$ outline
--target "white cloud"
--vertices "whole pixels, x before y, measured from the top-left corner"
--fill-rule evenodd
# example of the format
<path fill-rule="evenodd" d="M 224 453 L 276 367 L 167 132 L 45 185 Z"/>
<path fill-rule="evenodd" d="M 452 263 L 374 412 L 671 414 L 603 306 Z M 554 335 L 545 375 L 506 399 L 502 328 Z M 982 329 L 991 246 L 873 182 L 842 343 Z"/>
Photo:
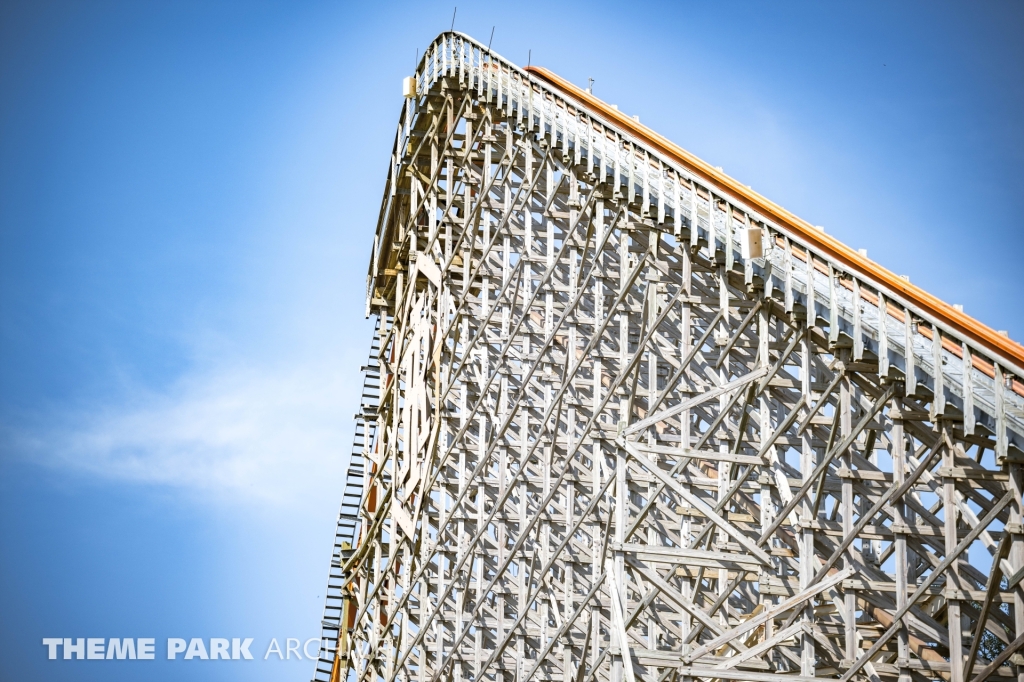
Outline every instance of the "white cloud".
<path fill-rule="evenodd" d="M 348 366 L 334 359 L 328 362 L 281 368 L 239 367 L 189 375 L 164 392 L 137 391 L 124 403 L 63 418 L 64 425 L 21 440 L 37 461 L 112 480 L 187 489 L 222 500 L 292 505 L 321 494 L 340 499 L 342 468 L 351 446 L 352 414 L 359 401 L 359 384 L 352 375 L 330 367 Z"/>

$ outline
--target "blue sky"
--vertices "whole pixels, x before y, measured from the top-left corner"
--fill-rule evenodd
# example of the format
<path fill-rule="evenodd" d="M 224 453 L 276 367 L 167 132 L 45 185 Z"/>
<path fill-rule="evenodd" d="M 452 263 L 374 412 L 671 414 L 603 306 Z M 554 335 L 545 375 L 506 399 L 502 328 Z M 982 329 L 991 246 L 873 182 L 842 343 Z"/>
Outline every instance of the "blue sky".
<path fill-rule="evenodd" d="M 451 24 L 453 3 L 225 2 L 8 2 L 0 13 L 0 680 L 175 680 L 215 680 L 310 679 L 311 662 L 47 662 L 41 637 L 252 637 L 258 659 L 271 639 L 316 637 L 359 376 L 371 328 L 363 318 L 366 265 L 401 99 L 400 83 L 431 38 Z M 557 3 L 459 3 L 455 27 L 486 41 L 513 62 L 541 64 L 580 84 L 593 77 L 597 94 L 758 191 L 995 328 L 1024 340 L 1021 288 L 1024 202 L 1024 43 L 1024 5 L 1017 3 Z"/>

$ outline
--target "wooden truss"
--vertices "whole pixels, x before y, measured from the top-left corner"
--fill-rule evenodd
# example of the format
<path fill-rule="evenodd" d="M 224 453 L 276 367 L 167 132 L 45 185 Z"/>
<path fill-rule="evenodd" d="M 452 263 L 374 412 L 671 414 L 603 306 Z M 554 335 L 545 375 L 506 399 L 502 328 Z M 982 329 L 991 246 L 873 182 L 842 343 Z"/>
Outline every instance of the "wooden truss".
<path fill-rule="evenodd" d="M 995 351 L 945 324 L 943 317 L 860 272 L 552 84 L 503 60 L 462 34 L 445 33 L 425 53 L 402 112 L 367 280 L 369 312 L 379 317 L 372 373 L 379 357 L 380 387 L 359 416 L 358 525 L 347 548 L 339 535 L 318 679 L 367 681 L 556 680 L 563 682 L 662 680 L 1024 680 L 1021 501 L 1024 424 L 1020 358 Z"/>

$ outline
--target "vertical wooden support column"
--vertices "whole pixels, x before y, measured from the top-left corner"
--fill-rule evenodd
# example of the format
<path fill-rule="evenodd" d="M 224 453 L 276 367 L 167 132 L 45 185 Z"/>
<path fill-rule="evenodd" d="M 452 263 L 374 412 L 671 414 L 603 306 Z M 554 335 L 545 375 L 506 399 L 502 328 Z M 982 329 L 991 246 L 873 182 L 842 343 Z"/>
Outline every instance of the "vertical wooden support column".
<path fill-rule="evenodd" d="M 951 673 L 951 682 L 963 682 L 963 665 L 961 608 L 958 593 L 961 588 L 959 580 L 959 559 L 947 571 L 948 578 L 946 584 L 947 615 Z M 958 542 L 957 531 L 959 512 L 956 502 L 956 480 L 951 476 L 955 461 L 955 451 L 943 444 L 942 460 L 944 472 L 948 472 L 942 479 L 942 491 L 945 551 L 947 556 L 951 555 Z M 938 426 L 944 442 L 950 437 L 948 421 L 940 419 Z"/>
<path fill-rule="evenodd" d="M 723 334 L 716 345 L 719 353 L 723 354 L 719 371 L 719 381 L 722 385 L 728 381 L 730 368 L 729 357 L 724 346 L 733 333 L 729 291 L 728 275 L 731 264 L 727 265 L 720 265 L 718 272 L 719 296 L 719 305 L 722 312 L 722 322 Z M 725 500 L 729 485 L 730 471 L 730 463 L 722 459 L 717 466 L 717 499 L 721 502 Z M 721 598 L 729 583 L 729 571 L 721 567 L 717 572 L 716 589 L 717 596 Z M 731 244 L 729 240 L 729 206 L 726 204 L 725 225 L 726 238 L 725 253 L 731 255 Z M 728 535 L 716 528 L 717 540 L 716 545 L 724 545 L 730 541 Z M 729 452 L 729 438 L 720 438 L 718 448 L 720 453 L 725 454 Z M 730 396 L 724 395 L 719 398 L 719 410 L 724 413 L 730 402 Z M 724 612 L 720 611 L 719 616 L 720 623 L 726 624 Z M 724 431 L 727 427 L 724 423 L 716 427 Z M 726 255 L 727 262 L 732 256 Z"/>
<path fill-rule="evenodd" d="M 812 512 L 810 501 L 805 497 L 801 502 L 799 515 L 801 522 L 799 562 L 800 569 L 799 582 L 801 590 L 808 589 L 814 574 L 814 536 Z M 800 633 L 801 646 L 801 675 L 810 676 L 814 675 L 815 661 L 814 642 L 809 630 L 813 624 L 814 615 L 812 601 L 808 601 L 804 606 L 801 619 L 806 629 Z M 811 405 L 812 369 L 811 355 L 813 342 L 806 328 L 800 346 L 801 359 L 800 380 L 801 393 L 807 404 Z M 810 482 L 810 476 L 817 463 L 810 431 L 805 431 L 802 437 L 800 466 L 804 483 Z M 808 320 L 813 319 L 813 285 L 809 283 L 808 310 Z"/>
<path fill-rule="evenodd" d="M 680 242 L 679 251 L 681 270 L 681 285 L 684 291 L 684 297 L 680 306 L 680 334 L 679 357 L 687 357 L 693 343 L 691 324 L 692 316 L 691 299 L 693 287 L 692 258 L 691 251 L 693 247 Z M 687 654 L 692 646 L 687 641 L 693 625 L 691 615 L 681 608 L 678 616 L 680 621 L 681 654 Z M 687 409 L 680 413 L 680 450 L 685 451 L 691 447 L 691 411 Z M 680 521 L 680 544 L 687 548 L 691 546 L 692 538 L 691 517 L 687 514 L 683 514 Z M 681 593 L 684 599 L 692 599 L 695 587 L 692 571 L 688 570 L 681 582 Z M 697 234 L 696 213 L 693 209 L 691 225 L 692 234 Z M 692 495 L 689 483 L 683 483 L 684 489 Z M 684 376 L 684 382 L 689 378 Z"/>
<path fill-rule="evenodd" d="M 857 600 L 856 591 L 847 587 L 844 591 L 844 627 L 845 633 L 844 664 L 849 665 L 858 657 L 859 644 L 856 626 Z M 839 438 L 846 438 L 852 432 L 852 417 L 851 382 L 848 375 L 840 379 L 840 391 L 837 409 L 839 413 Z M 842 526 L 844 535 L 852 533 L 854 525 L 854 499 L 853 482 L 851 478 L 845 476 L 841 482 L 841 506 Z M 844 560 L 845 567 L 850 568 L 856 565 L 852 546 L 846 553 Z M 841 454 L 842 466 L 848 469 L 852 468 L 852 455 L 847 451 Z"/>
<path fill-rule="evenodd" d="M 896 603 L 897 609 L 901 609 L 906 605 L 908 594 L 908 581 L 909 569 L 907 553 L 906 515 L 907 505 L 902 497 L 895 501 L 893 507 L 896 513 L 894 528 Z M 893 466 L 893 486 L 899 488 L 905 482 L 907 464 L 902 405 L 899 397 L 894 397 L 890 414 L 892 421 L 892 429 L 889 436 L 891 444 L 891 454 Z M 908 666 L 910 654 L 908 642 L 908 628 L 903 624 L 897 637 L 897 666 L 899 670 L 899 682 L 911 682 L 911 672 Z"/>
<path fill-rule="evenodd" d="M 1009 486 L 1014 494 L 1014 501 L 1010 507 L 1009 521 L 1014 531 L 1011 535 L 1010 564 L 1016 571 L 1024 568 L 1024 465 L 1018 462 L 1010 462 L 1007 467 L 1009 475 Z M 1014 601 L 1013 606 L 1013 619 L 1017 635 L 1024 633 L 1024 580 L 1019 580 L 1013 590 Z M 1019 650 L 1016 657 L 1010 659 L 1015 671 L 1017 682 L 1024 682 L 1024 658 Z"/>

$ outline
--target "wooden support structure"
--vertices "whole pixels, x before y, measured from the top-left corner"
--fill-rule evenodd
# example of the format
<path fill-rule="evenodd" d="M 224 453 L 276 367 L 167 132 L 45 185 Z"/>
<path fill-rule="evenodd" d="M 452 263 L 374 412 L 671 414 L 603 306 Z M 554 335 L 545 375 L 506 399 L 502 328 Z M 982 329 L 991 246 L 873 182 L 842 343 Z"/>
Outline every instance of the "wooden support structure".
<path fill-rule="evenodd" d="M 874 264 L 582 91 L 541 69 L 522 70 L 463 34 L 448 32 L 433 41 L 406 87 L 367 277 L 367 312 L 378 319 L 350 478 L 335 553 L 317 680 L 372 682 L 504 681 L 889 680 L 1024 680 L 1020 643 L 1024 627 L 1022 500 L 1024 489 L 1024 349 Z"/>

